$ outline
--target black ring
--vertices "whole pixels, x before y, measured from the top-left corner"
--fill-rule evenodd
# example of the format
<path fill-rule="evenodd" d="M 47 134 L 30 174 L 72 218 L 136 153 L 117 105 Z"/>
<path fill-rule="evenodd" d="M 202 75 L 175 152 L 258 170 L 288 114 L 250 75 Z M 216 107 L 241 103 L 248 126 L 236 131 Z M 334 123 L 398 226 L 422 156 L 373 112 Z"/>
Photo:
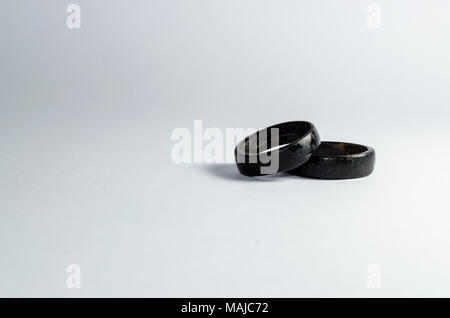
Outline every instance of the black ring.
<path fill-rule="evenodd" d="M 258 176 L 277 173 L 294 169 L 303 164 L 310 159 L 311 155 L 318 147 L 320 143 L 320 138 L 318 132 L 312 123 L 305 121 L 292 121 L 274 125 L 259 131 L 247 137 L 238 144 L 235 149 L 235 158 L 237 166 L 241 174 L 248 176 Z M 278 138 L 275 137 L 278 131 Z M 270 161 L 267 161 L 268 157 L 270 157 Z"/>
<path fill-rule="evenodd" d="M 375 163 L 375 152 L 373 148 L 366 146 L 356 144 L 340 142 L 328 142 L 324 141 L 314 153 L 309 161 L 303 165 L 287 173 L 305 177 L 321 179 L 347 179 L 365 177 L 372 173 Z"/>

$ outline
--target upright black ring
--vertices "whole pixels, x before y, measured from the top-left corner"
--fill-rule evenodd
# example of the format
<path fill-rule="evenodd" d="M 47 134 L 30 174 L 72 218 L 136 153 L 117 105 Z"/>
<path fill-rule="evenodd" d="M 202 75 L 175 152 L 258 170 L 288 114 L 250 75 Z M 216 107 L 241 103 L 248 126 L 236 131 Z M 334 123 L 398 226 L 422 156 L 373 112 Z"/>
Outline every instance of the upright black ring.
<path fill-rule="evenodd" d="M 372 173 L 375 163 L 375 152 L 373 148 L 366 146 L 356 144 L 340 142 L 329 142 L 323 141 L 313 154 L 308 162 L 297 168 L 288 172 L 288 173 L 305 177 L 321 179 L 347 179 L 365 177 Z"/>
<path fill-rule="evenodd" d="M 305 121 L 292 121 L 274 125 L 259 131 L 247 137 L 238 144 L 235 149 L 235 158 L 237 166 L 241 174 L 248 176 L 258 176 L 272 174 L 295 169 L 309 160 L 314 150 L 317 149 L 320 143 L 320 138 L 318 132 L 312 123 Z"/>

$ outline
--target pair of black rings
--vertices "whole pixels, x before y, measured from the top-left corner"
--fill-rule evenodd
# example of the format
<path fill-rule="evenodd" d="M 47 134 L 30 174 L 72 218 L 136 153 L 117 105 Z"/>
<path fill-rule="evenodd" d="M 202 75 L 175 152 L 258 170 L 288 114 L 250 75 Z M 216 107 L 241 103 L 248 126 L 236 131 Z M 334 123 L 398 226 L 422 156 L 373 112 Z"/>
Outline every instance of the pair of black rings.
<path fill-rule="evenodd" d="M 375 163 L 375 152 L 373 148 L 352 143 L 327 141 L 321 142 L 318 131 L 312 123 L 305 121 L 292 121 L 274 125 L 259 131 L 247 137 L 236 145 L 235 154 L 236 164 L 241 174 L 248 176 L 260 176 L 282 172 L 305 177 L 321 179 L 348 179 L 368 176 L 373 171 Z"/>

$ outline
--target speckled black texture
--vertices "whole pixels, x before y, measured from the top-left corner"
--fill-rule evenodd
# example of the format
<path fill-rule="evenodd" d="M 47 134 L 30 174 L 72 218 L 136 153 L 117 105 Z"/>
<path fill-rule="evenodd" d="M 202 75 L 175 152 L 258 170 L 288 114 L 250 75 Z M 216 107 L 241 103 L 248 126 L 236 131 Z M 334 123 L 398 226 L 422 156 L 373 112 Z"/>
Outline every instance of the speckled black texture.
<path fill-rule="evenodd" d="M 356 144 L 340 142 L 331 142 L 323 141 L 313 154 L 307 163 L 287 173 L 305 177 L 321 179 L 347 179 L 365 177 L 372 173 L 375 163 L 375 152 L 373 148 Z"/>
<path fill-rule="evenodd" d="M 264 160 L 260 160 L 261 153 L 264 153 L 264 145 L 267 149 L 271 149 L 271 135 L 270 133 L 272 128 L 278 128 L 279 136 L 279 143 L 280 147 L 266 152 L 269 156 L 278 155 L 279 162 L 278 169 L 272 173 L 287 171 L 300 166 L 310 159 L 311 155 L 318 147 L 320 143 L 320 138 L 317 130 L 312 123 L 304 121 L 292 121 L 278 124 L 257 132 L 247 137 L 238 144 L 235 149 L 235 157 L 237 166 L 241 174 L 248 176 L 259 176 L 267 174 L 262 172 L 260 168 L 270 166 L 270 163 L 265 163 Z M 268 142 L 264 142 L 255 147 L 251 145 L 256 145 L 264 138 L 260 138 L 264 131 L 267 135 Z"/>

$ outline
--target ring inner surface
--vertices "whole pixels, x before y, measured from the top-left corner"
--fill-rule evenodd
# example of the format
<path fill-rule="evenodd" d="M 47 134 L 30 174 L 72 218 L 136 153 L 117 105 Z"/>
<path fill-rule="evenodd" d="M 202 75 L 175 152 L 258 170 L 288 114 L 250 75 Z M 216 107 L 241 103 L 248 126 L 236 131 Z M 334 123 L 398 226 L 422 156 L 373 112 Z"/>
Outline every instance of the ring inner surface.
<path fill-rule="evenodd" d="M 310 127 L 307 123 L 299 122 L 289 122 L 279 125 L 270 127 L 257 132 L 246 138 L 243 145 L 245 153 L 254 154 L 262 153 L 279 149 L 292 143 L 306 135 L 309 131 Z M 278 138 L 275 137 L 278 132 Z"/>
<path fill-rule="evenodd" d="M 314 152 L 314 156 L 320 156 L 324 157 L 329 156 L 343 156 L 354 155 L 362 153 L 368 150 L 368 148 L 364 146 L 355 144 L 348 143 L 334 142 L 322 142 L 316 151 Z"/>

